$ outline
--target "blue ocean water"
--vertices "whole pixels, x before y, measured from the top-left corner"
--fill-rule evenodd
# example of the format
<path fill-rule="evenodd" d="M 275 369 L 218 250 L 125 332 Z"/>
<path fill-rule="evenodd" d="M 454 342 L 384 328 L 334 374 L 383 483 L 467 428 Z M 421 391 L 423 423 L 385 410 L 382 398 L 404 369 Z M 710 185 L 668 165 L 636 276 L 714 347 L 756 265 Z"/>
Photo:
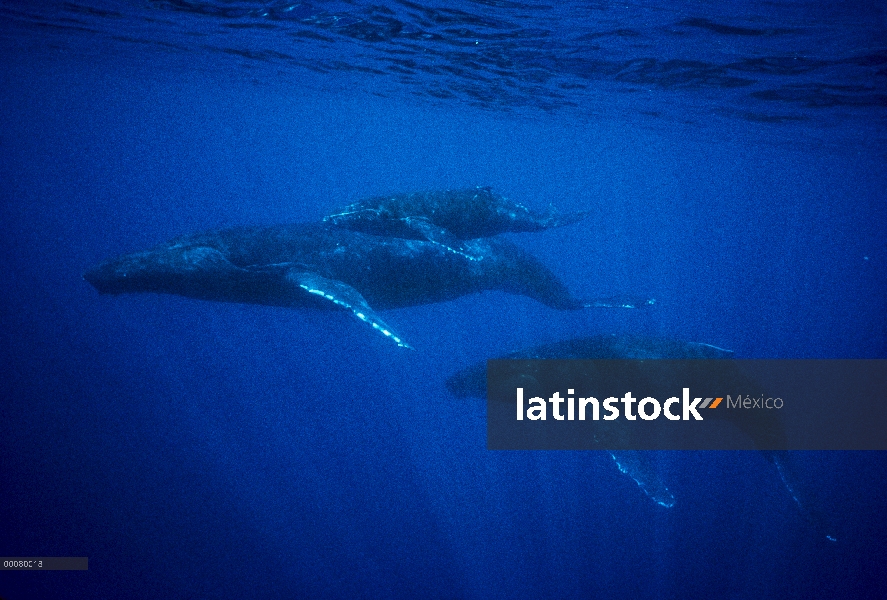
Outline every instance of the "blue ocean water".
<path fill-rule="evenodd" d="M 0 403 L 0 556 L 89 556 L 88 572 L 0 573 L 1 598 L 836 598 L 885 597 L 887 462 L 881 452 L 804 453 L 804 476 L 833 520 L 839 541 L 830 544 L 810 530 L 772 468 L 757 452 L 661 452 L 655 458 L 678 503 L 668 510 L 652 502 L 600 452 L 487 452 L 484 403 L 452 398 L 443 381 L 468 364 L 534 344 L 603 332 L 661 336 L 715 344 L 751 358 L 887 358 L 887 5 L 882 2 L 666 3 L 469 1 L 294 2 L 151 0 L 28 3 L 0 0 L 0 249 L 3 262 Z M 649 295 L 658 303 L 645 311 L 555 311 L 524 297 L 490 291 L 445 303 L 387 311 L 384 318 L 417 349 L 401 350 L 342 314 L 212 303 L 160 295 L 99 296 L 81 277 L 87 268 L 108 257 L 149 247 L 180 234 L 236 225 L 314 221 L 349 202 L 376 194 L 485 185 L 531 207 L 593 211 L 583 223 L 539 233 L 506 235 L 547 264 L 578 296 Z"/>

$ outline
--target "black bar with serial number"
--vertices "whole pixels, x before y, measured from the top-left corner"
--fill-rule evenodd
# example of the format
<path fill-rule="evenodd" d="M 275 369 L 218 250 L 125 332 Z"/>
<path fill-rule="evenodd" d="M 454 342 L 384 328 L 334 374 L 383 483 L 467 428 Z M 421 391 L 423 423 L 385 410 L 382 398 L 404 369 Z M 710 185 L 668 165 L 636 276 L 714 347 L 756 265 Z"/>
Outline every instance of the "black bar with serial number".
<path fill-rule="evenodd" d="M 72 570 L 88 570 L 88 557 L 0 557 L 0 570 L 5 571 L 15 570 L 22 571 Z"/>

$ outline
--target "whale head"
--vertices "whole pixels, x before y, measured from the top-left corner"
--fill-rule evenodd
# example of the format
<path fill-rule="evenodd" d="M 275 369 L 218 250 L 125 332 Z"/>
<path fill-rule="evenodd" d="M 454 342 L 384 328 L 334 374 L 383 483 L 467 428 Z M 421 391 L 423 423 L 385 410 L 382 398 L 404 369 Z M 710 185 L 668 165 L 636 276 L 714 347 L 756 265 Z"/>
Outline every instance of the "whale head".
<path fill-rule="evenodd" d="M 82 277 L 88 282 L 101 294 L 116 294 L 154 291 L 168 275 L 168 271 L 165 267 L 163 259 L 157 251 L 151 251 L 125 255 L 105 261 L 91 268 Z"/>
<path fill-rule="evenodd" d="M 221 270 L 234 267 L 215 249 L 201 246 L 193 247 L 173 246 L 119 256 L 101 263 L 88 270 L 83 276 L 100 294 L 114 294 L 148 292 L 169 293 L 193 296 L 200 296 L 209 291 L 208 287 L 217 287 L 220 281 L 219 276 Z"/>

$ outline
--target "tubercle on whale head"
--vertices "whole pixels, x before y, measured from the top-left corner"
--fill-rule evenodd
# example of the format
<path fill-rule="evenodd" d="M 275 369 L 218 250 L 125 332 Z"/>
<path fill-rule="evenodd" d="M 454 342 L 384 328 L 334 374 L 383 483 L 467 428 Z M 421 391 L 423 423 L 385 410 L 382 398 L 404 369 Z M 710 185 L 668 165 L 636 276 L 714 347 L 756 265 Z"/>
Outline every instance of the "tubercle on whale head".
<path fill-rule="evenodd" d="M 129 273 L 120 263 L 119 259 L 113 259 L 99 264 L 86 271 L 83 275 L 83 279 L 89 283 L 101 294 L 119 294 L 131 291 L 130 289 L 132 280 L 128 277 Z"/>
<path fill-rule="evenodd" d="M 187 259 L 187 251 L 173 247 L 123 255 L 103 262 L 87 270 L 82 277 L 101 294 L 114 294 L 165 291 L 176 279 L 176 275 L 182 269 L 176 263 Z"/>

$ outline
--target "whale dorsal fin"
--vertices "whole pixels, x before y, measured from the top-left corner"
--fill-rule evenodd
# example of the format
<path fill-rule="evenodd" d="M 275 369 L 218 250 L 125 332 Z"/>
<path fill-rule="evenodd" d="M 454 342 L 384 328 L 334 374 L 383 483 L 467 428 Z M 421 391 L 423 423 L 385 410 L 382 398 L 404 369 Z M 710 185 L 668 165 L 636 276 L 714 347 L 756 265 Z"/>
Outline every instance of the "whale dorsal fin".
<path fill-rule="evenodd" d="M 306 292 L 341 308 L 348 310 L 357 318 L 401 347 L 413 349 L 410 345 L 397 335 L 393 331 L 369 305 L 363 296 L 354 288 L 340 281 L 323 277 L 315 273 L 291 268 L 286 275 L 287 281 L 297 286 L 304 293 Z"/>

